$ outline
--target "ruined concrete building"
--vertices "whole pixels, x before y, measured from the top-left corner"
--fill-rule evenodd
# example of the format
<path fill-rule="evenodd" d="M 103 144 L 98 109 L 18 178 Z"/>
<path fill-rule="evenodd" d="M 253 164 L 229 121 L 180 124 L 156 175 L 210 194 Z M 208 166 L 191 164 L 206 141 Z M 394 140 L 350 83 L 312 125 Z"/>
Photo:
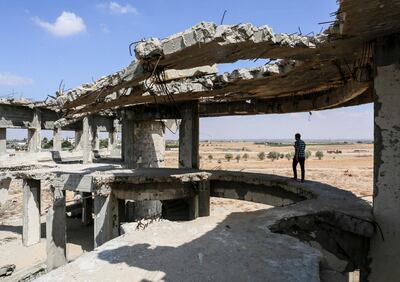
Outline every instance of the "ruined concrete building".
<path fill-rule="evenodd" d="M 3 171 L 0 190 L 6 191 L 10 178 L 24 179 L 23 241 L 26 247 L 40 241 L 40 196 L 41 182 L 50 180 L 54 196 L 54 203 L 47 216 L 46 227 L 48 266 L 50 270 L 66 264 L 65 190 L 82 192 L 84 199 L 83 208 L 89 222 L 94 212 L 94 246 L 104 245 L 89 255 L 89 260 L 101 256 L 100 250 L 110 252 L 119 241 L 108 241 L 120 235 L 120 222 L 168 214 L 169 203 L 174 200 L 181 218 L 192 219 L 209 216 L 210 210 L 210 196 L 245 200 L 277 206 L 256 222 L 257 228 L 264 228 L 270 249 L 271 257 L 244 257 L 248 262 L 245 267 L 229 260 L 219 262 L 220 270 L 212 272 L 213 256 L 209 251 L 208 264 L 194 265 L 183 250 L 176 259 L 190 276 L 181 279 L 217 280 L 228 277 L 244 280 L 249 273 L 260 271 L 264 278 L 275 271 L 271 265 L 282 265 L 292 271 L 271 274 L 271 281 L 345 281 L 346 273 L 359 269 L 361 281 L 400 281 L 400 176 L 398 172 L 400 165 L 400 66 L 400 0 L 365 1 L 357 0 L 350 1 L 342 0 L 335 21 L 329 29 L 320 34 L 309 36 L 298 34 L 276 34 L 267 26 L 256 27 L 250 24 L 222 25 L 202 23 L 162 40 L 155 38 L 138 42 L 134 48 L 136 59 L 125 69 L 67 92 L 60 91 L 52 104 L 11 101 L 0 101 L 0 153 L 5 153 L 5 132 L 8 127 L 27 128 L 29 133 L 29 151 L 39 151 L 41 128 L 54 130 L 55 140 L 62 129 L 74 130 L 82 152 L 83 165 L 62 164 L 52 167 L 18 167 L 11 171 Z M 279 176 L 239 172 L 199 170 L 199 117 L 283 113 L 313 111 L 371 103 L 375 103 L 375 119 L 374 201 L 372 207 L 348 192 L 317 182 L 298 183 Z M 164 132 L 166 120 L 179 120 L 179 169 L 163 168 L 165 147 Z M 122 132 L 122 152 L 120 161 L 105 164 L 93 162 L 98 148 L 98 131 L 109 131 L 109 144 L 113 147 L 118 129 Z M 218 75 L 216 64 L 269 58 L 269 63 L 253 69 L 239 69 Z M 83 281 L 92 274 L 74 262 L 49 273 L 46 281 L 68 278 L 68 269 L 80 268 Z M 116 269 L 105 265 L 103 270 L 116 279 L 125 279 Z M 251 263 L 254 259 L 269 261 L 262 269 L 252 269 Z M 157 258 L 161 265 L 169 263 L 161 251 Z M 176 280 L 180 272 L 176 270 L 167 279 Z M 55 151 L 60 150 L 59 140 L 55 143 Z M 117 261 L 118 253 L 111 253 Z M 137 252 L 146 257 L 146 251 Z M 293 255 L 284 255 L 285 250 Z"/>

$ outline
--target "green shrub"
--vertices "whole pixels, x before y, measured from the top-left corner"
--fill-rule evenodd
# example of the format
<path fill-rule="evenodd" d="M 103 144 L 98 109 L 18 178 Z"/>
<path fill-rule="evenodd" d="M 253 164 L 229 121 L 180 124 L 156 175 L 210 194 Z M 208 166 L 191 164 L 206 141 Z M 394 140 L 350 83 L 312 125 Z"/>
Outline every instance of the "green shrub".
<path fill-rule="evenodd" d="M 277 152 L 271 151 L 273 152 L 269 152 L 267 156 L 268 159 L 272 159 L 270 160 L 272 161 L 276 160 L 280 158 L 280 154 L 281 153 Z"/>
<path fill-rule="evenodd" d="M 245 153 L 242 158 L 246 161 L 248 160 L 249 156 L 247 153 Z"/>
<path fill-rule="evenodd" d="M 238 164 L 241 158 L 240 154 L 239 154 L 235 156 L 236 162 L 237 160 Z"/>
<path fill-rule="evenodd" d="M 264 160 L 266 156 L 265 152 L 260 152 L 260 154 L 259 152 L 257 156 L 258 158 L 258 159 L 262 161 L 263 160 Z"/>
<path fill-rule="evenodd" d="M 233 157 L 233 155 L 229 153 L 227 154 L 225 154 L 225 158 L 229 163 L 230 161 Z"/>
<path fill-rule="evenodd" d="M 315 154 L 315 155 L 320 161 L 324 156 L 324 155 L 322 151 L 317 151 Z"/>

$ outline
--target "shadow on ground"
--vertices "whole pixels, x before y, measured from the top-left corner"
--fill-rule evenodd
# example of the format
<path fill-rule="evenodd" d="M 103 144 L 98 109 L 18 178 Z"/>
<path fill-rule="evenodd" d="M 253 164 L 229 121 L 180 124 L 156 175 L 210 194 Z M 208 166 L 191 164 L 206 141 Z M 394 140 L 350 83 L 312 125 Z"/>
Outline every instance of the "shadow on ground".
<path fill-rule="evenodd" d="M 133 232 L 118 240 L 124 240 L 125 245 L 114 249 L 107 249 L 99 251 L 98 258 L 113 265 L 122 264 L 141 269 L 143 271 L 131 270 L 128 275 L 143 275 L 142 281 L 164 280 L 169 281 L 319 281 L 319 255 L 317 251 L 291 237 L 272 233 L 265 226 L 270 209 L 253 212 L 243 212 L 231 213 L 213 229 L 190 241 L 194 231 L 203 229 L 207 222 L 201 220 L 195 224 L 182 223 L 181 227 L 165 229 L 161 228 L 147 232 L 143 231 Z M 157 232 L 161 242 L 182 242 L 176 247 L 159 245 L 155 246 L 147 243 L 129 244 L 131 240 L 138 242 L 148 241 L 145 236 L 149 236 Z M 114 244 L 108 244 L 109 248 Z"/>

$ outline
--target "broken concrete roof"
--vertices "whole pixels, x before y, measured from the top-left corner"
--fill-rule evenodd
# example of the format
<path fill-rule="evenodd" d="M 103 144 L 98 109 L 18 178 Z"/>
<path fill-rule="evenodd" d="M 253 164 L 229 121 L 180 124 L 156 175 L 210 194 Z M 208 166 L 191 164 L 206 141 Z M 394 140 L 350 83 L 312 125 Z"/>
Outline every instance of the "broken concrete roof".
<path fill-rule="evenodd" d="M 7 105 L 22 106 L 32 108 L 40 108 L 53 109 L 57 107 L 57 104 L 55 100 L 38 101 L 34 101 L 29 99 L 23 98 L 15 99 L 17 98 L 0 98 L 0 105 Z"/>
<path fill-rule="evenodd" d="M 399 1 L 383 1 L 377 9 L 373 9 L 376 1 L 346 1 L 342 0 L 337 15 L 337 21 L 324 33 L 313 36 L 305 36 L 297 34 L 276 34 L 267 26 L 256 27 L 250 24 L 228 25 L 219 26 L 212 23 L 201 23 L 189 29 L 162 40 L 154 38 L 137 43 L 135 50 L 136 60 L 123 70 L 59 95 L 57 100 L 67 113 L 67 118 L 79 118 L 85 115 L 108 109 L 114 110 L 128 106 L 143 104 L 169 104 L 181 101 L 197 100 L 201 103 L 238 102 L 246 103 L 249 99 L 253 103 L 278 103 L 280 108 L 287 108 L 287 97 L 292 96 L 295 104 L 297 99 L 310 99 L 328 93 L 325 108 L 372 102 L 371 89 L 364 89 L 371 86 L 373 65 L 373 45 L 369 42 L 378 35 L 378 31 L 388 33 L 400 30 L 400 24 L 394 23 L 383 25 L 382 19 L 367 20 L 386 11 L 393 22 L 396 15 L 400 15 Z M 175 79 L 165 79 L 164 71 L 181 70 L 181 75 L 187 68 L 195 68 L 222 63 L 230 63 L 238 60 L 259 58 L 282 59 L 290 68 L 282 68 L 279 61 L 257 69 L 248 70 L 242 69 L 223 75 L 203 73 L 203 75 L 187 73 Z M 353 89 L 352 101 L 346 99 L 338 102 L 332 95 L 347 89 Z M 359 88 L 350 87 L 346 84 L 354 86 L 358 83 Z M 362 10 L 366 19 L 361 19 Z M 210 111 L 209 116 L 217 115 Z M 333 105 L 329 100 L 336 101 Z"/>

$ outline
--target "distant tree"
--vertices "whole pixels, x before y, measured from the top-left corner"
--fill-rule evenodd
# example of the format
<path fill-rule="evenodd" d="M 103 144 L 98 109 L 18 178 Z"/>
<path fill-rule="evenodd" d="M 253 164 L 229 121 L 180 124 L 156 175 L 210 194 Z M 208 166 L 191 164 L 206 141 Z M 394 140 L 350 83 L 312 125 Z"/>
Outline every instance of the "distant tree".
<path fill-rule="evenodd" d="M 100 149 L 105 148 L 109 147 L 108 146 L 108 139 L 102 139 L 101 141 L 100 139 L 99 145 Z"/>
<path fill-rule="evenodd" d="M 312 155 L 311 151 L 307 150 L 305 154 L 305 158 L 307 159 L 312 156 Z"/>
<path fill-rule="evenodd" d="M 324 155 L 322 151 L 317 151 L 315 154 L 315 155 L 320 161 L 324 156 Z"/>
<path fill-rule="evenodd" d="M 48 138 L 46 137 L 44 137 L 42 141 L 44 144 L 48 143 Z"/>
<path fill-rule="evenodd" d="M 281 153 L 277 152 L 271 151 L 273 152 L 269 152 L 267 156 L 268 159 L 272 159 L 270 160 L 272 161 L 276 160 L 280 158 L 280 154 Z"/>
<path fill-rule="evenodd" d="M 258 158 L 258 159 L 262 161 L 263 160 L 264 160 L 266 156 L 265 152 L 260 152 L 260 154 L 259 152 L 257 156 Z"/>
<path fill-rule="evenodd" d="M 73 147 L 72 143 L 67 140 L 64 140 L 62 143 L 62 148 L 68 149 L 72 149 Z"/>
<path fill-rule="evenodd" d="M 222 163 L 221 159 L 218 159 L 217 163 L 220 164 Z"/>
<path fill-rule="evenodd" d="M 285 155 L 282 153 L 280 155 L 281 160 L 282 159 L 283 159 Z"/>
<path fill-rule="evenodd" d="M 208 160 L 211 162 L 213 159 L 213 155 L 211 154 L 208 155 Z"/>
<path fill-rule="evenodd" d="M 239 164 L 240 158 L 241 160 L 241 155 L 239 154 L 238 153 L 235 157 L 236 160 Z"/>
<path fill-rule="evenodd" d="M 230 153 L 226 154 L 225 153 L 225 158 L 229 163 L 230 161 L 233 157 L 234 156 Z"/>
<path fill-rule="evenodd" d="M 247 153 L 245 153 L 242 158 L 246 161 L 248 160 L 249 156 Z"/>

